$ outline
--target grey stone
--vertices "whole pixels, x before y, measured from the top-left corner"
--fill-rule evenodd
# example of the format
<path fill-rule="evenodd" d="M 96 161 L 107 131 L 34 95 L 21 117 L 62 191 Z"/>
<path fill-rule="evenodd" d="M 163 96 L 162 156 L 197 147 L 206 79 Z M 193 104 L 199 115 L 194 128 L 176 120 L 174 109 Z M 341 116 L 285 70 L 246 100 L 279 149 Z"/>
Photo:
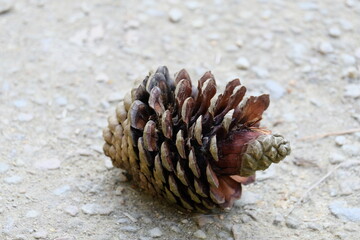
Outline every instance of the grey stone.
<path fill-rule="evenodd" d="M 286 93 L 286 89 L 280 84 L 279 83 L 272 80 L 267 80 L 265 84 L 267 88 L 268 88 L 271 94 L 271 97 L 278 99 L 282 97 Z"/>
<path fill-rule="evenodd" d="M 250 64 L 248 60 L 246 59 L 248 58 L 242 57 L 241 57 L 237 59 L 236 63 L 235 63 L 237 68 L 241 70 L 247 70 L 250 66 Z"/>
<path fill-rule="evenodd" d="M 174 23 L 180 22 L 183 16 L 183 14 L 181 10 L 177 8 L 174 8 L 169 11 L 169 20 Z"/>
<path fill-rule="evenodd" d="M 161 228 L 156 227 L 150 230 L 149 231 L 149 235 L 154 238 L 157 238 L 162 236 L 163 234 L 161 230 L 159 229 Z"/>
<path fill-rule="evenodd" d="M 329 54 L 334 52 L 334 49 L 331 43 L 327 42 L 321 42 L 319 45 L 318 50 L 320 53 L 325 54 Z"/>
<path fill-rule="evenodd" d="M 107 100 L 110 102 L 118 102 L 124 99 L 124 94 L 121 92 L 114 92 L 116 93 L 111 93 L 108 98 Z"/>
<path fill-rule="evenodd" d="M 238 207 L 241 207 L 247 205 L 251 205 L 255 204 L 260 201 L 260 195 L 252 192 L 250 191 L 244 191 L 242 194 L 241 198 L 239 200 L 235 201 L 234 205 Z"/>
<path fill-rule="evenodd" d="M 349 66 L 355 65 L 356 63 L 356 58 L 354 56 L 347 54 L 343 54 L 341 55 L 342 63 L 343 61 L 344 65 Z"/>
<path fill-rule="evenodd" d="M 347 203 L 344 201 L 334 201 L 329 204 L 329 208 L 332 214 L 341 219 L 356 222 L 360 222 L 360 208 L 358 207 L 347 207 Z"/>
<path fill-rule="evenodd" d="M 331 27 L 328 32 L 329 34 L 329 36 L 336 38 L 340 37 L 342 33 L 340 29 L 337 27 Z"/>
<path fill-rule="evenodd" d="M 342 75 L 343 78 L 355 79 L 359 76 L 359 72 L 356 67 L 352 66 L 350 67 L 348 67 L 343 70 Z"/>
<path fill-rule="evenodd" d="M 344 96 L 349 97 L 355 98 L 359 98 L 360 96 L 360 85 L 358 84 L 349 84 L 345 86 L 345 91 Z"/>
<path fill-rule="evenodd" d="M 27 106 L 28 105 L 28 101 L 24 99 L 18 99 L 14 101 L 13 104 L 15 107 L 19 108 L 23 108 Z"/>
<path fill-rule="evenodd" d="M 279 214 L 276 214 L 273 221 L 273 225 L 278 226 L 282 224 L 285 220 L 286 219 L 282 216 L 284 215 L 282 215 L 278 213 Z"/>
<path fill-rule="evenodd" d="M 234 239 L 235 240 L 239 240 L 243 239 L 242 236 L 243 238 L 242 234 L 243 236 L 241 229 L 241 225 L 237 224 L 232 226 L 232 231 Z"/>
<path fill-rule="evenodd" d="M 315 11 L 313 10 L 318 10 L 319 7 L 318 7 L 317 3 L 309 1 L 305 2 L 299 2 L 298 5 L 300 8 L 300 9 L 305 10 L 310 10 Z"/>
<path fill-rule="evenodd" d="M 323 229 L 322 225 L 321 225 L 317 223 L 309 223 L 308 225 L 307 223 L 307 228 L 308 228 L 314 231 L 321 231 Z"/>
<path fill-rule="evenodd" d="M 252 70 L 257 76 L 258 77 L 264 79 L 262 78 L 267 78 L 269 75 L 269 73 L 267 69 L 261 67 L 255 66 L 251 68 L 253 69 Z"/>
<path fill-rule="evenodd" d="M 109 215 L 113 210 L 113 209 L 107 206 L 103 206 L 99 204 L 86 204 L 81 207 L 83 208 L 81 208 L 84 213 L 90 215 Z"/>
<path fill-rule="evenodd" d="M 336 138 L 335 136 L 335 141 L 336 145 L 340 146 L 344 145 L 347 141 L 347 140 L 345 136 L 337 136 Z"/>
<path fill-rule="evenodd" d="M 206 239 L 207 237 L 205 233 L 201 230 L 200 229 L 196 231 L 195 231 L 193 235 L 195 235 L 193 236 L 199 239 Z"/>
<path fill-rule="evenodd" d="M 31 121 L 34 117 L 33 114 L 23 113 L 19 113 L 17 117 L 17 120 L 21 122 L 27 122 Z"/>
<path fill-rule="evenodd" d="M 353 30 L 353 25 L 350 21 L 343 19 L 339 19 L 339 23 L 341 27 L 343 30 L 348 31 Z"/>
<path fill-rule="evenodd" d="M 353 144 L 346 144 L 341 147 L 344 152 L 348 155 L 353 156 L 359 156 L 360 154 L 360 146 Z"/>
<path fill-rule="evenodd" d="M 11 11 L 13 7 L 14 1 L 8 0 L 0 0 L 0 15 L 3 14 L 5 14 Z"/>
<path fill-rule="evenodd" d="M 300 221 L 294 218 L 290 217 L 288 217 L 285 222 L 285 225 L 289 228 L 295 229 L 299 228 L 301 224 Z"/>
<path fill-rule="evenodd" d="M 14 176 L 7 177 L 3 180 L 7 183 L 10 184 L 18 184 L 22 182 L 23 178 L 22 176 L 16 175 L 12 175 Z"/>
<path fill-rule="evenodd" d="M 300 64 L 304 59 L 306 55 L 307 50 L 306 46 L 300 43 L 292 42 L 291 41 L 290 49 L 287 54 L 287 57 L 291 60 L 296 64 Z"/>
<path fill-rule="evenodd" d="M 64 194 L 68 192 L 69 190 L 70 192 L 71 187 L 68 185 L 64 185 L 60 187 L 59 187 L 54 190 L 53 191 L 54 194 L 59 196 Z"/>
<path fill-rule="evenodd" d="M 0 173 L 4 173 L 8 171 L 9 169 L 9 165 L 6 163 L 0 162 Z"/>
<path fill-rule="evenodd" d="M 70 206 L 66 206 L 64 209 L 65 212 L 71 216 L 75 217 L 78 213 L 79 211 L 78 207 L 77 207 L 73 205 L 68 205 Z"/>
<path fill-rule="evenodd" d="M 48 158 L 41 160 L 38 161 L 34 163 L 35 168 L 47 170 L 54 170 L 60 168 L 61 163 L 59 159 L 54 157 L 52 158 Z"/>
<path fill-rule="evenodd" d="M 44 230 L 38 230 L 40 231 L 36 231 L 33 235 L 34 238 L 37 239 L 46 239 L 48 237 L 48 233 Z"/>
<path fill-rule="evenodd" d="M 171 230 L 176 233 L 180 233 L 181 231 L 181 229 L 177 226 L 174 225 L 170 227 Z"/>
<path fill-rule="evenodd" d="M 138 227 L 129 225 L 124 226 L 120 227 L 120 230 L 123 231 L 129 232 L 133 232 L 133 233 L 138 231 L 139 229 Z"/>
<path fill-rule="evenodd" d="M 276 176 L 276 171 L 274 167 L 274 165 L 271 165 L 268 169 L 264 171 L 260 171 L 256 173 L 256 180 L 258 181 L 262 181 L 273 178 Z"/>
<path fill-rule="evenodd" d="M 346 158 L 343 154 L 339 153 L 332 153 L 330 157 L 329 158 L 330 163 L 333 164 L 337 164 L 342 162 L 346 160 Z"/>
<path fill-rule="evenodd" d="M 68 101 L 67 103 L 67 98 L 63 96 L 59 96 L 55 98 L 55 101 L 58 106 L 63 106 L 67 105 Z"/>
<path fill-rule="evenodd" d="M 39 216 L 40 214 L 38 211 L 34 210 L 30 210 L 26 213 L 25 217 L 28 218 L 35 218 Z"/>
<path fill-rule="evenodd" d="M 356 58 L 360 59 L 360 48 L 358 48 L 355 50 L 355 54 Z"/>

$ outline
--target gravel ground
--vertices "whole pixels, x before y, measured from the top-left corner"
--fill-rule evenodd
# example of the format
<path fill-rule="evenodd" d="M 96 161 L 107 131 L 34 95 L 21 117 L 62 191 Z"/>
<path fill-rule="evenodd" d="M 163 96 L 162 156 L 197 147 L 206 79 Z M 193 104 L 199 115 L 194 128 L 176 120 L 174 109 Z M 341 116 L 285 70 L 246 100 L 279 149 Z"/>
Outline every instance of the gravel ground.
<path fill-rule="evenodd" d="M 360 1 L 288 1 L 284 0 L 230 1 L 221 0 L 207 1 L 158 1 L 150 0 L 138 1 L 90 0 L 86 1 L 0 0 L 0 239 L 53 239 L 60 240 L 85 239 L 247 239 L 360 239 L 360 132 L 313 139 L 301 139 L 308 136 L 360 128 L 360 87 L 359 72 L 360 50 Z M 283 162 L 258 175 L 257 183 L 245 187 L 243 197 L 230 212 L 221 212 L 208 215 L 190 214 L 156 200 L 136 190 L 119 169 L 113 169 L 110 161 L 102 153 L 102 128 L 107 125 L 106 118 L 126 92 L 151 69 L 155 69 L 160 65 L 167 65 L 172 73 L 185 67 L 195 79 L 209 69 L 216 75 L 221 90 L 231 78 L 239 77 L 253 94 L 270 92 L 272 103 L 264 117 L 263 125 L 283 134 L 292 142 L 293 153 Z M 324 176 L 324 180 L 316 184 Z"/>

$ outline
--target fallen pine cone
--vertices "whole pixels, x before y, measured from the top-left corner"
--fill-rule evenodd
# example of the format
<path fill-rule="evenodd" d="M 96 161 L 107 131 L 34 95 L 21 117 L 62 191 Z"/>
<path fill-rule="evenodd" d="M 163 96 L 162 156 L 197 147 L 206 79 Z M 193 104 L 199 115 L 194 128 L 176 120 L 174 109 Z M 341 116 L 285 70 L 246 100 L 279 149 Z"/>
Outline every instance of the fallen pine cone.
<path fill-rule="evenodd" d="M 104 146 L 104 153 L 112 159 L 113 165 L 126 170 L 140 187 L 154 195 L 160 196 L 189 210 L 207 211 L 216 207 L 223 208 L 231 208 L 235 200 L 241 197 L 241 184 L 247 184 L 255 181 L 255 171 L 260 170 L 265 170 L 273 163 L 277 163 L 291 153 L 289 142 L 280 135 L 272 135 L 270 131 L 259 126 L 262 115 L 269 105 L 269 95 L 265 94 L 257 97 L 252 96 L 243 100 L 246 90 L 240 83 L 239 79 L 235 79 L 228 83 L 223 94 L 216 96 L 216 84 L 214 76 L 209 72 L 205 73 L 198 82 L 197 88 L 193 86 L 188 73 L 184 69 L 177 73 L 174 80 L 170 77 L 167 67 L 163 66 L 158 68 L 156 72 L 146 77 L 138 88 L 134 88 L 117 107 L 115 114 L 108 119 L 108 126 L 103 132 L 103 136 L 106 142 Z"/>

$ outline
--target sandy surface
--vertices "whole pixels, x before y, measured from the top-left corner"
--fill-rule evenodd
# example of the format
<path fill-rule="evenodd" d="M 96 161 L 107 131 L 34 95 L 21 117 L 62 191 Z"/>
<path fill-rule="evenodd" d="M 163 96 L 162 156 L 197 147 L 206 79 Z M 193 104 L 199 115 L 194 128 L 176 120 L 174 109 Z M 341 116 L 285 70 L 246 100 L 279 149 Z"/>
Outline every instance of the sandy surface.
<path fill-rule="evenodd" d="M 355 0 L 339 1 L 287 1 L 283 0 L 233 1 L 218 0 L 210 1 L 116 1 L 112 0 L 62 1 L 30 0 L 0 1 L 0 239 L 142 239 L 347 239 L 360 239 L 360 133 L 356 133 L 305 140 L 300 139 L 316 134 L 360 128 L 360 87 L 359 72 L 360 50 L 360 2 Z M 271 93 L 271 105 L 264 117 L 263 125 L 283 134 L 292 142 L 293 154 L 283 162 L 260 174 L 256 183 L 244 188 L 244 196 L 230 212 L 207 215 L 188 214 L 137 191 L 102 153 L 102 128 L 107 124 L 106 119 L 126 92 L 151 69 L 155 69 L 160 65 L 167 65 L 172 74 L 185 67 L 195 80 L 209 68 L 217 78 L 219 89 L 223 88 L 228 80 L 239 77 L 252 94 Z M 328 173 L 330 173 L 322 183 L 310 187 Z M 296 204 L 304 196 L 304 201 Z"/>

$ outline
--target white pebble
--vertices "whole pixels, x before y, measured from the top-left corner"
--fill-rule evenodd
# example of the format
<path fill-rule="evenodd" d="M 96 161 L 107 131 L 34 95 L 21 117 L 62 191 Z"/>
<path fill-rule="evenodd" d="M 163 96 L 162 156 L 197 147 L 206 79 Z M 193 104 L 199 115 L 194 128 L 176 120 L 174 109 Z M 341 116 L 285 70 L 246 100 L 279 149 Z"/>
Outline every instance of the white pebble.
<path fill-rule="evenodd" d="M 150 230 L 149 231 L 149 235 L 154 238 L 157 238 L 162 236 L 163 234 L 161 230 L 157 227 L 154 228 Z"/>
<path fill-rule="evenodd" d="M 70 205 L 66 207 L 65 206 L 64 211 L 71 216 L 73 216 L 73 217 L 77 215 L 79 211 L 78 208 L 78 207 L 71 205 Z"/>
<path fill-rule="evenodd" d="M 331 27 L 329 30 L 329 36 L 334 37 L 332 38 L 337 38 L 341 36 L 342 32 L 341 31 L 338 27 Z"/>
<path fill-rule="evenodd" d="M 342 62 L 343 60 L 344 65 L 350 66 L 355 64 L 356 62 L 356 60 L 354 56 L 347 54 L 342 54 L 341 56 Z"/>
<path fill-rule="evenodd" d="M 35 210 L 30 210 L 26 213 L 25 217 L 28 218 L 35 218 L 41 214 L 37 211 Z"/>
<path fill-rule="evenodd" d="M 337 136 L 335 139 L 335 143 L 339 146 L 341 146 L 345 144 L 347 142 L 345 137 L 343 136 Z"/>
<path fill-rule="evenodd" d="M 201 230 L 196 230 L 198 231 L 194 232 L 194 237 L 198 238 L 199 239 L 206 239 L 207 237 L 205 233 Z"/>
<path fill-rule="evenodd" d="M 54 194 L 59 196 L 62 195 L 70 190 L 72 188 L 68 185 L 64 185 L 64 186 L 59 187 L 54 190 L 53 191 Z"/>
<path fill-rule="evenodd" d="M 17 119 L 21 122 L 28 122 L 32 120 L 33 119 L 33 115 L 31 114 L 24 113 L 20 113 L 19 115 L 18 113 Z"/>
<path fill-rule="evenodd" d="M 28 101 L 24 99 L 18 99 L 13 102 L 13 103 L 15 107 L 20 108 L 26 107 L 28 105 Z"/>
<path fill-rule="evenodd" d="M 54 170 L 60 168 L 61 163 L 59 159 L 55 158 L 49 158 L 44 160 L 40 160 L 36 162 L 35 162 L 34 166 L 39 169 L 52 170 Z"/>
<path fill-rule="evenodd" d="M 246 70 L 250 67 L 250 63 L 249 63 L 248 59 L 245 58 L 245 57 L 241 57 L 237 59 L 236 63 L 236 67 L 241 70 Z"/>
<path fill-rule="evenodd" d="M 23 178 L 23 177 L 17 175 L 13 175 L 13 176 L 8 177 L 4 179 L 5 182 L 9 184 L 17 184 L 22 182 Z"/>
<path fill-rule="evenodd" d="M 318 49 L 320 53 L 325 54 L 333 53 L 334 51 L 334 49 L 332 45 L 330 44 L 332 43 L 327 42 L 323 42 L 319 44 L 319 48 Z"/>
<path fill-rule="evenodd" d="M 0 173 L 6 173 L 4 172 L 8 171 L 9 167 L 9 165 L 5 163 L 0 162 Z"/>
<path fill-rule="evenodd" d="M 183 16 L 183 14 L 181 10 L 176 8 L 174 8 L 170 10 L 169 13 L 169 17 L 170 21 L 176 23 L 180 21 L 181 21 L 181 20 Z"/>
<path fill-rule="evenodd" d="M 83 208 L 81 208 L 84 213 L 90 215 L 109 215 L 113 210 L 110 208 L 106 206 L 104 206 L 97 204 L 86 204 L 81 207 Z"/>
<path fill-rule="evenodd" d="M 36 232 L 33 234 L 33 235 L 35 239 L 46 239 L 48 235 L 48 233 L 44 230 L 40 230 Z"/>
<path fill-rule="evenodd" d="M 62 96 L 58 96 L 60 97 L 56 97 L 55 100 L 56 104 L 60 106 L 65 106 L 67 103 L 67 98 Z"/>

